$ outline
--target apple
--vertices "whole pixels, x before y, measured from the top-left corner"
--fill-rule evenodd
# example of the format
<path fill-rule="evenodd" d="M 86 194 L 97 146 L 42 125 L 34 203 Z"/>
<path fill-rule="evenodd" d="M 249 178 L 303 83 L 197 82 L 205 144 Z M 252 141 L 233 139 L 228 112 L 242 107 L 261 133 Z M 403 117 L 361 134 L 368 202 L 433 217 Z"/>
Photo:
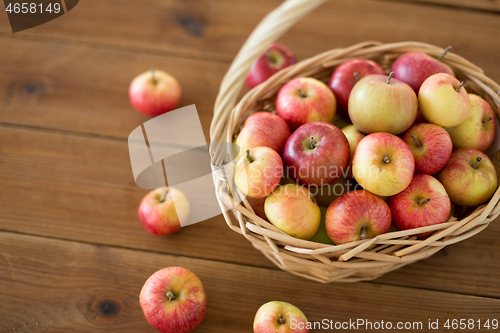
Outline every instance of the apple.
<path fill-rule="evenodd" d="M 415 159 L 415 172 L 433 175 L 443 168 L 446 164 L 452 152 L 453 148 L 451 139 L 447 131 L 438 125 L 426 123 L 420 123 L 415 125 L 414 125 L 402 135 L 402 139 L 407 143 L 411 150 Z"/>
<path fill-rule="evenodd" d="M 246 195 L 256 198 L 263 198 L 270 194 L 280 183 L 283 173 L 283 163 L 281 158 L 276 151 L 268 147 L 256 147 L 245 151 L 247 153 L 241 157 L 236 164 L 234 178 L 236 186 Z"/>
<path fill-rule="evenodd" d="M 331 240 L 326 231 L 325 219 L 326 215 L 327 208 L 322 206 L 320 206 L 321 216 L 321 221 L 318 229 L 314 236 L 309 239 L 309 241 L 331 245 L 334 245 L 334 242 Z"/>
<path fill-rule="evenodd" d="M 138 216 L 144 228 L 149 232 L 156 235 L 168 235 L 176 232 L 184 225 L 188 218 L 190 210 L 189 202 L 183 192 L 172 187 L 161 187 L 149 192 L 142 200 L 138 209 Z"/>
<path fill-rule="evenodd" d="M 321 215 L 319 207 L 310 192 L 307 188 L 297 184 L 287 184 L 277 188 L 266 198 L 265 205 L 265 214 L 271 224 L 293 237 L 304 239 L 309 239 L 316 233 L 320 225 Z"/>
<path fill-rule="evenodd" d="M 339 128 L 342 128 L 352 124 L 352 123 L 341 116 L 337 113 L 336 113 L 332 121 L 330 122 L 334 125 Z"/>
<path fill-rule="evenodd" d="M 492 162 L 483 152 L 473 149 L 457 149 L 452 153 L 448 162 L 444 168 L 439 173 L 438 178 L 444 186 L 452 202 L 459 205 L 471 207 L 480 205 L 488 201 L 496 191 L 497 187 L 497 176 L 496 171 Z"/>
<path fill-rule="evenodd" d="M 468 148 L 475 149 L 485 152 L 490 146 L 494 139 L 496 131 L 496 119 L 494 111 L 490 104 L 478 95 L 468 93 L 471 105 L 469 113 L 466 119 L 458 125 L 447 129 L 453 143 L 453 148 Z"/>
<path fill-rule="evenodd" d="M 189 332 L 199 325 L 205 316 L 207 305 L 207 298 L 202 284 L 199 278 L 193 273 L 187 269 L 182 267 L 167 267 L 156 272 L 148 278 L 141 290 L 139 298 L 141 307 L 147 320 L 151 326 L 160 332 L 165 333 L 185 333 Z"/>
<path fill-rule="evenodd" d="M 180 84 L 172 75 L 160 70 L 151 70 L 141 74 L 134 78 L 129 87 L 129 97 L 132 104 L 137 111 L 149 116 L 156 116 L 174 110 L 180 102 L 182 92 Z"/>
<path fill-rule="evenodd" d="M 391 228 L 391 212 L 388 205 L 379 197 L 365 190 L 354 190 L 341 196 L 332 203 L 328 208 L 326 214 L 326 230 L 330 238 L 338 245 L 351 242 L 375 237 L 380 234 L 386 233 Z"/>
<path fill-rule="evenodd" d="M 444 187 L 438 180 L 431 176 L 426 174 L 416 174 L 407 188 L 401 192 L 389 198 L 389 206 L 392 213 L 393 223 L 397 230 L 405 230 L 434 225 L 447 221 L 451 210 L 451 204 L 450 199 Z M 423 238 L 431 235 L 433 231 L 429 232 L 417 234 L 417 236 Z"/>
<path fill-rule="evenodd" d="M 309 332 L 307 325 L 308 322 L 306 317 L 300 309 L 290 303 L 278 301 L 272 301 L 262 305 L 258 310 L 255 316 L 253 326 L 254 333 L 305 333 Z"/>
<path fill-rule="evenodd" d="M 346 119 L 348 116 L 348 100 L 352 89 L 359 79 L 372 74 L 385 74 L 383 68 L 375 62 L 371 60 L 360 58 L 355 58 L 347 61 L 339 65 L 332 74 L 328 85 L 335 95 L 337 102 L 337 113 L 342 115 Z"/>
<path fill-rule="evenodd" d="M 265 81 L 270 77 L 280 70 L 296 63 L 298 61 L 292 51 L 282 44 L 274 43 L 269 45 L 264 54 L 252 64 L 252 66 L 246 78 L 246 84 L 250 89 Z"/>
<path fill-rule="evenodd" d="M 388 133 L 374 133 L 367 136 L 360 141 L 356 149 L 353 159 L 353 174 L 357 182 L 365 189 L 379 196 L 392 196 L 404 190 L 410 183 L 413 177 L 415 166 L 415 162 L 412 151 L 406 143 L 398 137 Z"/>
<path fill-rule="evenodd" d="M 350 153 L 348 141 L 342 131 L 330 123 L 322 121 L 317 121 L 304 124 L 291 134 L 285 145 L 283 153 L 283 159 L 286 169 L 286 174 L 291 178 L 301 184 L 307 186 L 315 186 L 320 187 L 333 183 L 342 176 L 342 174 L 346 169 L 349 161 Z"/>
<path fill-rule="evenodd" d="M 414 124 L 423 123 L 425 123 L 429 122 L 425 118 L 420 111 L 419 109 L 417 112 L 417 116 L 415 121 Z"/>
<path fill-rule="evenodd" d="M 336 100 L 334 95 L 327 85 L 316 79 L 309 77 L 300 77 L 292 80 L 287 83 L 279 90 L 276 101 L 276 110 L 278 115 L 284 119 L 292 131 L 296 129 L 307 122 L 320 121 L 332 122 L 336 111 Z"/>
<path fill-rule="evenodd" d="M 430 76 L 421 85 L 418 95 L 419 108 L 425 118 L 430 122 L 443 127 L 453 127 L 464 121 L 468 116 L 470 108 L 470 99 L 462 83 L 452 76 L 444 73 L 439 73 Z"/>
<path fill-rule="evenodd" d="M 261 146 L 268 147 L 274 149 L 278 154 L 282 155 L 283 149 L 286 142 L 291 133 L 290 129 L 286 123 L 281 117 L 269 112 L 256 112 L 248 117 L 235 142 L 239 146 L 241 154 L 243 154 L 249 149 Z"/>
<path fill-rule="evenodd" d="M 388 76 L 375 74 L 364 77 L 354 86 L 349 97 L 348 108 L 349 116 L 353 124 L 359 130 L 364 133 L 386 132 L 397 135 L 408 129 L 414 122 L 417 116 L 418 104 L 417 96 L 410 86 L 402 82 L 392 78 L 392 73 Z"/>
<path fill-rule="evenodd" d="M 247 196 L 247 199 L 249 203 L 254 211 L 256 215 L 263 219 L 267 221 L 267 217 L 265 215 L 264 207 L 265 201 L 265 197 L 263 198 L 253 198 L 249 196 Z"/>
<path fill-rule="evenodd" d="M 408 84 L 417 94 L 424 80 L 433 74 L 444 73 L 454 76 L 452 69 L 447 65 L 440 61 L 449 50 L 448 48 L 439 60 L 421 52 L 411 52 L 405 53 L 396 59 L 391 68 L 394 73 L 394 78 Z"/>
<path fill-rule="evenodd" d="M 315 198 L 318 205 L 327 207 L 337 198 L 345 193 L 355 189 L 356 184 L 354 180 L 343 176 L 338 179 L 338 180 L 331 184 L 326 186 L 320 187 L 310 187 L 309 189 L 311 193 Z"/>
<path fill-rule="evenodd" d="M 342 127 L 342 131 L 346 137 L 349 143 L 350 149 L 350 159 L 348 164 L 346 176 L 350 178 L 354 177 L 353 176 L 352 173 L 352 158 L 359 142 L 366 136 L 358 130 L 354 125 L 350 125 L 343 128 Z"/>

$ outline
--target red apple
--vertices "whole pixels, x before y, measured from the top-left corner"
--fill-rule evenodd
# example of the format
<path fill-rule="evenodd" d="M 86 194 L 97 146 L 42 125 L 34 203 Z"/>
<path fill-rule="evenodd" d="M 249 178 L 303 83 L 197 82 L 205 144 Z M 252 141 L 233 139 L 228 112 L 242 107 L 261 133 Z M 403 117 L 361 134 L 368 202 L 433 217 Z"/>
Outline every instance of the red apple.
<path fill-rule="evenodd" d="M 386 132 L 397 135 L 408 129 L 414 122 L 417 116 L 418 104 L 417 97 L 411 87 L 400 81 L 391 78 L 392 73 L 388 76 L 375 74 L 364 77 L 353 88 L 350 95 L 348 105 L 350 119 L 357 129 L 364 133 Z"/>
<path fill-rule="evenodd" d="M 234 177 L 235 183 L 240 190 L 245 194 L 251 197 L 258 198 L 263 198 L 270 194 L 280 183 L 283 173 L 283 163 L 281 158 L 275 150 L 267 147 L 257 147 L 252 149 L 247 150 L 245 155 L 240 158 L 236 164 Z"/>
<path fill-rule="evenodd" d="M 183 267 L 168 267 L 160 270 L 154 273 L 145 283 L 140 293 L 140 304 L 146 318 L 150 325 L 160 332 L 165 333 L 185 333 L 189 332 L 199 325 L 204 318 L 207 306 L 207 301 L 205 292 L 202 284 L 200 280 L 195 274 Z"/>
<path fill-rule="evenodd" d="M 261 306 L 255 316 L 253 326 L 254 333 L 305 333 L 309 332 L 307 325 L 308 322 L 306 317 L 300 309 L 289 303 L 277 301 L 271 301 Z"/>
<path fill-rule="evenodd" d="M 446 130 L 437 125 L 426 123 L 420 123 L 413 126 L 403 134 L 402 138 L 408 145 L 412 151 L 415 161 L 415 172 L 433 175 L 443 168 L 446 164 L 453 150 L 452 142 Z"/>
<path fill-rule="evenodd" d="M 365 239 L 372 238 L 389 230 L 391 226 L 391 212 L 388 205 L 382 199 L 375 195 L 364 190 L 354 190 L 341 196 L 332 203 L 328 208 L 326 214 L 326 231 L 335 244 L 342 244 Z"/>
<path fill-rule="evenodd" d="M 189 202 L 183 192 L 172 187 L 160 187 L 148 193 L 142 200 L 139 206 L 138 211 L 139 219 L 146 230 L 155 235 L 168 235 L 177 232 L 184 224 L 188 219 L 190 208 Z"/>
<path fill-rule="evenodd" d="M 332 74 L 328 85 L 335 95 L 337 102 L 337 112 L 347 119 L 348 116 L 348 100 L 352 89 L 359 79 L 372 74 L 385 74 L 381 66 L 375 62 L 371 60 L 361 58 L 359 59 L 351 59 L 339 65 Z"/>
<path fill-rule="evenodd" d="M 475 149 L 485 152 L 490 146 L 494 139 L 496 131 L 496 118 L 493 109 L 488 102 L 479 96 L 474 94 L 469 94 L 469 98 L 471 103 L 469 114 L 465 120 L 457 126 L 446 129 L 450 135 L 454 148 L 468 148 Z"/>
<path fill-rule="evenodd" d="M 334 95 L 330 89 L 322 82 L 313 78 L 307 77 L 299 77 L 290 81 L 283 86 L 278 93 L 276 101 L 276 108 L 277 114 L 285 120 L 292 131 L 296 129 L 307 122 L 320 121 L 332 122 L 336 110 L 336 100 Z"/>
<path fill-rule="evenodd" d="M 430 175 L 422 174 L 416 174 L 407 188 L 401 192 L 389 198 L 389 205 L 392 213 L 394 226 L 399 230 L 405 230 L 434 225 L 447 221 L 451 208 L 451 204 L 450 199 L 443 185 L 436 179 Z M 426 237 L 433 233 L 433 231 L 416 235 L 419 237 Z"/>
<path fill-rule="evenodd" d="M 353 157 L 353 174 L 357 182 L 365 189 L 379 196 L 392 196 L 404 190 L 410 183 L 414 175 L 415 162 L 412 151 L 406 143 L 398 137 L 387 133 L 375 133 L 367 136 L 360 141 Z"/>
<path fill-rule="evenodd" d="M 316 232 L 320 224 L 321 216 L 320 210 L 314 198 L 306 187 L 295 184 L 288 184 L 279 187 L 265 199 L 265 214 L 271 224 L 293 237 L 304 239 L 310 239 Z"/>
<path fill-rule="evenodd" d="M 265 212 L 264 208 L 265 200 L 267 198 L 253 198 L 249 196 L 246 198 L 257 216 L 267 221 L 267 217 L 265 216 Z"/>
<path fill-rule="evenodd" d="M 289 138 L 286 143 L 283 153 L 283 159 L 286 169 L 287 175 L 301 184 L 307 186 L 316 186 L 321 187 L 332 183 L 339 179 L 345 171 L 350 158 L 349 144 L 345 136 L 342 131 L 330 123 L 320 121 L 307 123 L 298 128 Z"/>
<path fill-rule="evenodd" d="M 452 127 L 458 125 L 466 119 L 469 113 L 470 107 L 470 99 L 462 83 L 449 74 L 439 73 L 429 77 L 423 82 L 418 94 L 418 98 L 419 108 L 425 118 L 430 122 L 443 127 Z"/>
<path fill-rule="evenodd" d="M 291 132 L 285 121 L 280 117 L 269 112 L 256 112 L 247 118 L 244 125 L 235 142 L 239 146 L 241 154 L 243 154 L 249 149 L 261 146 L 272 148 L 281 155 L 283 151 L 283 148 Z"/>
<path fill-rule="evenodd" d="M 274 43 L 269 46 L 264 54 L 257 60 L 253 64 L 246 78 L 246 84 L 250 89 L 265 81 L 270 77 L 280 70 L 296 63 L 297 60 L 292 51 L 282 44 Z"/>
<path fill-rule="evenodd" d="M 346 137 L 349 143 L 350 151 L 350 158 L 347 169 L 347 172 L 345 176 L 351 178 L 353 177 L 352 172 L 352 160 L 353 156 L 358 144 L 365 136 L 365 135 L 358 130 L 354 125 L 350 125 L 343 128 L 342 127 L 342 131 Z"/>
<path fill-rule="evenodd" d="M 394 78 L 408 84 L 417 94 L 424 80 L 433 74 L 444 73 L 454 76 L 454 74 L 450 67 L 439 60 L 421 52 L 409 52 L 401 55 L 392 65 L 391 69 L 394 73 Z"/>
<path fill-rule="evenodd" d="M 134 78 L 129 88 L 129 97 L 132 104 L 137 111 L 150 116 L 157 116 L 172 110 L 176 108 L 181 98 L 182 91 L 179 83 L 172 75 L 160 70 L 152 70 L 141 74 Z"/>
<path fill-rule="evenodd" d="M 488 201 L 496 191 L 498 183 L 496 171 L 492 162 L 485 154 L 480 151 L 472 149 L 456 149 L 451 155 L 447 164 L 440 172 L 438 178 L 444 186 L 452 202 L 464 206 L 478 206 Z"/>

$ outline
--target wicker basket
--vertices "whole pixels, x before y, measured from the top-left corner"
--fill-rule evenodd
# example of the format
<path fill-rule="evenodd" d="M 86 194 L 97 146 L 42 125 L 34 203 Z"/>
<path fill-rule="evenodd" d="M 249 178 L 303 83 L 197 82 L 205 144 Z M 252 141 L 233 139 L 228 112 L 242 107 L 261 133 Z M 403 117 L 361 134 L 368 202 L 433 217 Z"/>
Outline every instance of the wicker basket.
<path fill-rule="evenodd" d="M 227 145 L 213 145 L 210 150 L 214 171 L 214 181 L 219 203 L 223 209 L 226 222 L 231 229 L 241 234 L 278 267 L 296 275 L 321 282 L 350 282 L 374 279 L 385 273 L 430 256 L 446 246 L 466 239 L 485 229 L 500 213 L 500 190 L 496 191 L 489 203 L 468 212 L 459 220 L 453 217 L 446 223 L 412 230 L 386 233 L 373 238 L 336 246 L 329 245 L 293 238 L 254 214 L 252 208 L 234 185 L 232 178 L 234 164 L 232 160 L 234 153 Z M 305 60 L 283 70 L 250 91 L 235 105 L 250 66 L 264 51 L 269 44 L 277 39 L 295 23 L 326 0 L 288 0 L 268 15 L 253 32 L 238 54 L 224 78 L 217 99 L 210 133 L 212 142 L 231 142 L 246 118 L 254 112 L 265 110 L 272 111 L 276 94 L 283 84 L 297 76 L 310 76 L 326 82 L 337 65 L 351 58 L 366 58 L 377 61 L 386 71 L 400 54 L 411 51 L 420 51 L 436 57 L 442 54 L 442 48 L 422 43 L 408 42 L 385 44 L 374 42 L 368 42 L 341 49 L 335 49 Z M 482 70 L 462 57 L 449 52 L 444 60 L 454 71 L 459 79 L 466 82 L 466 89 L 483 97 L 498 111 L 500 100 L 496 93 L 500 86 L 484 75 Z M 415 235 L 428 231 L 437 231 L 425 240 L 418 240 Z M 500 163 L 497 152 L 489 155 L 496 167 Z M 236 204 L 237 197 L 243 198 L 241 203 Z"/>

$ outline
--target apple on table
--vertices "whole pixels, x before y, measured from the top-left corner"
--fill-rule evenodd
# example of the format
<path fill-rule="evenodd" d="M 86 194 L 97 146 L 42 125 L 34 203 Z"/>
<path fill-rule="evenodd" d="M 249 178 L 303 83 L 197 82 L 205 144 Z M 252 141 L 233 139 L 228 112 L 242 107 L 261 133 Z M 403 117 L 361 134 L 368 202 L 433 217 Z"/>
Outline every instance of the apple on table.
<path fill-rule="evenodd" d="M 469 207 L 481 205 L 489 200 L 497 190 L 498 183 L 497 174 L 493 164 L 489 158 L 483 152 L 473 149 L 458 149 L 453 151 L 446 166 L 439 172 L 438 178 L 444 186 L 452 202 L 459 205 Z"/>
<path fill-rule="evenodd" d="M 337 102 L 337 113 L 346 118 L 348 117 L 348 102 L 351 91 L 355 84 L 363 77 L 374 74 L 378 74 L 385 75 L 383 68 L 378 64 L 372 60 L 361 58 L 355 58 L 347 61 L 339 65 L 332 74 L 328 85 L 335 95 Z"/>
<path fill-rule="evenodd" d="M 247 76 L 246 81 L 247 86 L 251 89 L 263 82 L 280 70 L 296 63 L 297 59 L 291 50 L 282 44 L 276 43 L 272 43 L 268 47 L 263 55 L 253 63 L 251 68 Z"/>
<path fill-rule="evenodd" d="M 149 116 L 156 116 L 174 110 L 180 102 L 182 91 L 179 82 L 171 75 L 163 71 L 154 69 L 143 73 L 134 78 L 129 87 L 129 97 L 132 104 L 137 111 Z"/>
<path fill-rule="evenodd" d="M 376 195 L 383 196 L 392 196 L 404 190 L 410 183 L 413 177 L 415 166 L 415 160 L 412 152 L 408 145 L 401 139 L 394 135 L 387 133 L 374 133 L 368 135 L 361 140 L 357 147 L 352 161 L 353 167 L 353 174 L 357 182 L 365 189 Z"/>
<path fill-rule="evenodd" d="M 235 171 L 234 178 L 236 186 L 246 195 L 255 198 L 263 198 L 270 194 L 280 183 L 283 173 L 283 163 L 281 158 L 276 151 L 268 147 L 256 147 L 245 151 L 246 152 L 238 161 L 235 167 Z"/>
<path fill-rule="evenodd" d="M 189 332 L 198 326 L 205 316 L 207 305 L 207 298 L 201 281 L 196 275 L 187 269 L 182 267 L 167 267 L 156 272 L 147 279 L 141 290 L 139 298 L 141 307 L 147 320 L 151 326 L 160 332 L 165 333 L 185 333 Z"/>
<path fill-rule="evenodd" d="M 276 102 L 276 110 L 278 115 L 284 119 L 292 131 L 296 129 L 307 122 L 320 121 L 331 122 L 336 112 L 336 100 L 334 95 L 327 85 L 316 79 L 309 77 L 298 77 L 286 83 L 278 92 Z"/>
<path fill-rule="evenodd" d="M 426 174 L 416 174 L 407 188 L 401 192 L 389 198 L 389 206 L 391 210 L 393 219 L 393 223 L 397 230 L 406 230 L 429 226 L 441 223 L 446 222 L 450 214 L 451 206 L 450 199 L 444 187 L 438 180 L 431 176 Z M 418 237 L 423 238 L 431 235 L 434 231 L 417 234 Z"/>
<path fill-rule="evenodd" d="M 274 149 L 278 154 L 282 155 L 285 144 L 291 133 L 290 129 L 284 120 L 280 117 L 272 113 L 263 111 L 261 112 L 257 112 L 249 116 L 246 120 L 243 127 L 237 137 L 235 142 L 240 150 L 240 154 L 244 154 L 249 149 L 262 146 Z"/>
<path fill-rule="evenodd" d="M 354 126 L 360 131 L 367 134 L 379 132 L 385 132 L 397 135 L 408 129 L 415 121 L 417 116 L 418 104 L 417 96 L 411 87 L 402 82 L 392 78 L 393 72 L 388 75 L 390 76 L 376 74 L 367 76 L 361 79 L 353 88 L 349 97 L 348 106 L 349 116 Z"/>
<path fill-rule="evenodd" d="M 377 196 L 365 190 L 354 190 L 341 196 L 332 203 L 328 208 L 326 214 L 326 230 L 328 235 L 335 244 L 343 244 L 355 241 L 373 238 L 378 235 L 388 232 L 391 226 L 391 212 L 386 202 Z"/>
<path fill-rule="evenodd" d="M 454 76 L 453 70 L 446 64 L 441 61 L 451 48 L 449 46 L 438 59 L 432 57 L 422 52 L 407 52 L 398 57 L 391 67 L 391 69 L 394 73 L 394 78 L 407 84 L 408 84 L 417 94 L 423 82 L 431 75 L 439 73 L 445 73 Z"/>
<path fill-rule="evenodd" d="M 440 73 L 429 76 L 421 85 L 418 95 L 418 101 L 419 109 L 427 120 L 431 123 L 444 127 L 455 127 L 466 119 L 470 110 L 470 99 L 464 86 L 464 82 L 461 82 L 451 75 L 444 73 Z"/>
<path fill-rule="evenodd" d="M 477 149 L 484 152 L 489 148 L 493 141 L 496 133 L 496 119 L 494 111 L 490 104 L 480 96 L 473 94 L 468 94 L 470 101 L 470 110 L 466 119 L 461 123 L 454 127 L 446 128 L 450 136 L 454 149 L 463 148 Z"/>
<path fill-rule="evenodd" d="M 139 218 L 144 228 L 150 233 L 163 236 L 171 234 L 176 232 L 184 225 L 188 218 L 190 210 L 189 202 L 183 192 L 173 187 L 161 187 L 149 192 L 142 200 L 139 206 L 138 211 Z"/>
<path fill-rule="evenodd" d="M 290 303 L 279 301 L 272 301 L 262 305 L 258 310 L 255 316 L 253 324 L 253 329 L 254 333 L 305 333 L 309 332 L 307 325 L 308 322 L 306 317 L 300 309 Z"/>
<path fill-rule="evenodd" d="M 311 193 L 306 187 L 296 184 L 288 184 L 280 186 L 267 197 L 265 201 L 265 213 L 270 223 L 279 229 L 293 237 L 301 239 L 309 239 L 316 233 L 319 227 L 321 219 L 321 214 L 320 209 Z"/>
<path fill-rule="evenodd" d="M 322 121 L 317 121 L 304 124 L 291 134 L 285 145 L 283 153 L 283 159 L 285 166 L 286 174 L 291 178 L 304 186 L 321 187 L 332 183 L 339 179 L 346 170 L 350 156 L 349 143 L 342 131 L 330 123 Z"/>
<path fill-rule="evenodd" d="M 444 167 L 448 161 L 453 149 L 453 145 L 450 136 L 446 130 L 438 125 L 427 123 L 418 123 L 410 128 L 402 135 L 402 139 L 408 144 L 415 158 L 415 172 L 432 175 L 436 173 Z"/>

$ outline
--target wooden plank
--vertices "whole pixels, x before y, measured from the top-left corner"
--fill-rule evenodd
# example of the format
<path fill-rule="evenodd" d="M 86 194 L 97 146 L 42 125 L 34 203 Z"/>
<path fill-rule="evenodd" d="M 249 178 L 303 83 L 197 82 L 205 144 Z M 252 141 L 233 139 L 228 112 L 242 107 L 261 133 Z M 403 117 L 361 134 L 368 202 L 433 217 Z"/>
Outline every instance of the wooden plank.
<path fill-rule="evenodd" d="M 415 1 L 420 2 L 423 4 L 432 4 L 443 5 L 453 7 L 457 7 L 461 9 L 473 9 L 494 12 L 500 12 L 500 2 L 497 0 L 412 0 Z"/>
<path fill-rule="evenodd" d="M 0 233 L 1 254 L 0 259 L 0 299 L 5 306 L 0 307 L 0 332 L 13 332 L 17 331 L 34 333 L 60 330 L 66 332 L 155 332 L 146 321 L 139 306 L 138 295 L 145 280 L 156 270 L 170 266 L 183 266 L 197 274 L 204 284 L 208 300 L 208 308 L 204 320 L 194 332 L 250 332 L 255 313 L 261 304 L 273 300 L 287 301 L 301 308 L 311 322 L 319 322 L 325 319 L 341 322 L 360 319 L 376 322 L 421 322 L 425 332 L 429 321 L 439 319 L 441 332 L 448 331 L 442 327 L 447 319 L 472 319 L 476 321 L 497 318 L 500 311 L 500 300 L 455 294 L 365 283 L 324 285 L 295 277 L 280 271 L 181 257 L 105 247 L 5 233 Z M 363 332 L 375 332 L 380 331 L 360 328 Z M 410 329 L 404 331 L 415 332 L 423 330 Z"/>
<path fill-rule="evenodd" d="M 127 138 L 131 131 L 150 118 L 135 111 L 131 105 L 128 95 L 128 88 L 131 81 L 138 74 L 153 68 L 166 70 L 179 79 L 184 91 L 179 107 L 194 104 L 196 105 L 207 141 L 213 110 L 213 106 L 220 82 L 228 66 L 222 63 L 166 57 L 112 50 L 92 49 L 85 47 L 4 38 L 0 38 L 0 49 L 9 51 L 0 53 L 0 65 L 2 76 L 0 83 L 0 122 L 17 124 L 116 137 Z"/>
<path fill-rule="evenodd" d="M 24 233 L 187 256 L 203 258 L 249 265 L 276 268 L 256 250 L 240 235 L 230 230 L 220 216 L 183 229 L 176 234 L 164 238 L 149 235 L 139 223 L 136 210 L 142 197 L 147 191 L 137 187 L 133 182 L 126 141 L 109 140 L 54 134 L 0 127 L 0 203 L 0 229 Z M 375 281 L 378 283 L 391 284 L 495 297 L 500 297 L 500 291 L 497 287 L 500 274 L 500 219 L 495 221 L 484 231 L 470 239 L 449 247 L 430 258 L 391 273 Z"/>
<path fill-rule="evenodd" d="M 261 19 L 280 4 L 282 0 L 247 0 L 243 1 L 221 0 L 182 1 L 176 0 L 156 1 L 152 0 L 132 1 L 110 1 L 89 0 L 81 2 L 69 13 L 58 19 L 15 35 L 14 37 L 36 37 L 115 46 L 149 52 L 163 52 L 207 59 L 232 60 L 249 34 Z M 497 67 L 495 55 L 499 53 L 500 46 L 492 41 L 497 39 L 498 16 L 494 14 L 450 9 L 439 6 L 426 6 L 412 1 L 330 0 L 292 28 L 282 39 L 302 59 L 332 48 L 348 46 L 366 40 L 394 41 L 413 40 L 428 42 L 445 47 L 451 44 L 456 52 L 488 70 Z M 0 23 L 0 32 L 7 36 L 13 36 L 7 21 L 3 19 Z M 487 1 L 461 0 L 470 2 L 485 3 L 498 7 L 498 1 Z M 453 0 L 435 0 L 449 3 Z"/>

